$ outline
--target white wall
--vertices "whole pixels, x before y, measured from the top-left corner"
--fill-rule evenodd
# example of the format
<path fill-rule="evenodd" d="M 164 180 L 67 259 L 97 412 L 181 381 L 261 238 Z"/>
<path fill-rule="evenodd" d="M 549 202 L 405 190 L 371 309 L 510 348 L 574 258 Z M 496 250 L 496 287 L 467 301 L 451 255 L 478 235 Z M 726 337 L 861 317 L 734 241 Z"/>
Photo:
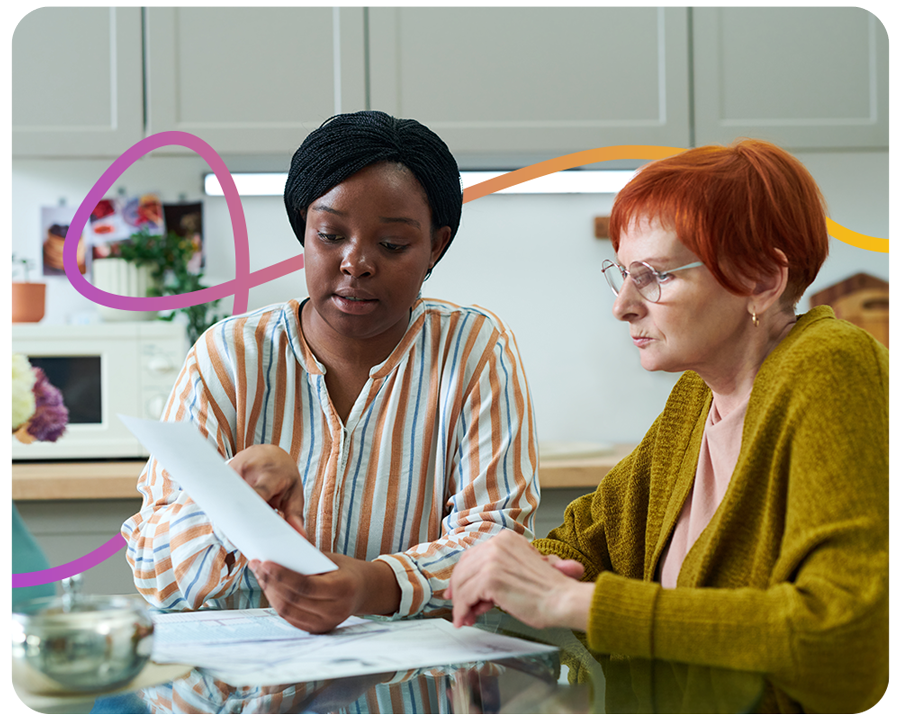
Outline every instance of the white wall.
<path fill-rule="evenodd" d="M 593 238 L 593 216 L 609 214 L 612 195 L 500 195 L 486 197 L 465 205 L 459 236 L 424 288 L 424 294 L 464 304 L 480 304 L 497 313 L 513 328 L 522 354 L 536 408 L 540 437 L 542 441 L 560 440 L 637 442 L 660 410 L 676 377 L 643 371 L 625 326 L 611 317 L 612 296 L 600 272 L 601 260 L 612 256 L 611 243 Z M 825 192 L 831 218 L 858 233 L 888 237 L 888 153 L 825 153 L 800 155 Z M 13 252 L 40 260 L 40 207 L 64 199 L 75 207 L 110 163 L 98 160 L 14 160 L 12 164 Z M 131 167 L 113 188 L 124 187 L 129 195 L 158 190 L 165 201 L 204 199 L 208 262 L 207 279 L 210 284 L 234 277 L 233 243 L 228 213 L 223 198 L 202 198 L 201 175 L 206 169 L 201 159 L 146 157 Z M 246 198 L 243 202 L 251 246 L 251 270 L 258 270 L 301 252 L 286 219 L 281 198 Z M 860 271 L 888 279 L 888 255 L 858 249 L 833 240 L 831 255 L 811 289 L 812 293 Z M 65 323 L 91 313 L 94 306 L 71 288 L 66 278 L 50 278 L 46 323 Z M 250 308 L 306 294 L 302 271 L 250 290 Z M 220 307 L 231 311 L 230 297 Z"/>

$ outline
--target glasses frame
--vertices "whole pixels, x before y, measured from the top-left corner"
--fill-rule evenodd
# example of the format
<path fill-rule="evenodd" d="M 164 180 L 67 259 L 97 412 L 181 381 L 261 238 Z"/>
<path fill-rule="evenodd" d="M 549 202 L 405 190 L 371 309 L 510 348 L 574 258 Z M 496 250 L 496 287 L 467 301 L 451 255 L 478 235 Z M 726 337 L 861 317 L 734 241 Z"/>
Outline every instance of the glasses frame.
<path fill-rule="evenodd" d="M 639 294 L 649 302 L 656 303 L 660 301 L 662 290 L 660 282 L 671 274 L 683 270 L 705 265 L 701 260 L 668 270 L 658 271 L 646 262 L 642 261 L 634 261 L 629 268 L 640 265 L 649 270 L 653 275 L 655 282 L 654 286 L 657 290 L 655 298 L 648 297 L 642 288 L 636 287 Z M 629 276 L 633 274 L 632 270 L 626 269 L 621 265 L 610 260 L 603 260 L 602 271 L 613 294 L 618 297 L 619 293 L 616 289 L 613 281 L 607 271 L 615 267 L 622 275 L 622 283 L 620 290 Z"/>

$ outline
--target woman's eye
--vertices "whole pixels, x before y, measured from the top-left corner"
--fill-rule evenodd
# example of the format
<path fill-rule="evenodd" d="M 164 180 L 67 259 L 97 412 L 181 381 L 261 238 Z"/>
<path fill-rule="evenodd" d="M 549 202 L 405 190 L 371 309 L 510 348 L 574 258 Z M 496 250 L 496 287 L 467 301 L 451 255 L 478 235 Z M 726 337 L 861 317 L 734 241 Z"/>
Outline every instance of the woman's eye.
<path fill-rule="evenodd" d="M 399 252 L 405 249 L 407 245 L 403 245 L 395 243 L 385 241 L 381 243 L 383 247 L 387 250 L 391 252 Z"/>
<path fill-rule="evenodd" d="M 335 234 L 331 234 L 322 232 L 317 233 L 318 238 L 324 242 L 331 243 L 336 242 L 339 238 L 339 236 Z"/>

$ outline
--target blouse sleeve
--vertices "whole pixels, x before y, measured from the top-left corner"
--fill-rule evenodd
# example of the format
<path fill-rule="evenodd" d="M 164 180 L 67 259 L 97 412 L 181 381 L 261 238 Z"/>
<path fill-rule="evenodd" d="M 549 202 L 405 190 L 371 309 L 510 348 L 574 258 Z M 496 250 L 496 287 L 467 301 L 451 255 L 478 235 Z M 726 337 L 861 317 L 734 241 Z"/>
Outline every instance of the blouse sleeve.
<path fill-rule="evenodd" d="M 401 590 L 401 602 L 398 617 L 445 610 L 452 604 L 443 597 L 454 565 L 465 548 L 507 529 L 533 539 L 533 516 L 539 501 L 537 470 L 537 445 L 531 400 L 515 341 L 510 332 L 498 333 L 497 341 L 485 353 L 469 383 L 455 427 L 449 428 L 456 438 L 454 455 L 447 466 L 447 476 L 444 480 L 447 510 L 441 524 L 441 536 L 435 541 L 414 546 L 404 552 L 381 555 L 376 559 L 391 565 Z"/>
<path fill-rule="evenodd" d="M 197 609 L 201 607 L 252 607 L 260 605 L 261 591 L 244 558 L 186 493 L 151 456 L 138 481 L 138 490 L 143 497 L 142 510 L 123 524 L 122 533 L 127 542 L 126 557 L 132 568 L 137 589 L 147 601 L 164 610 Z M 222 383 L 229 373 L 214 345 L 212 334 L 207 332 L 192 349 L 167 402 L 162 421 L 192 422 L 213 443 L 224 457 L 229 458 L 234 455 L 234 427 L 235 407 L 232 383 Z M 210 357 L 220 357 L 217 367 L 211 362 Z"/>

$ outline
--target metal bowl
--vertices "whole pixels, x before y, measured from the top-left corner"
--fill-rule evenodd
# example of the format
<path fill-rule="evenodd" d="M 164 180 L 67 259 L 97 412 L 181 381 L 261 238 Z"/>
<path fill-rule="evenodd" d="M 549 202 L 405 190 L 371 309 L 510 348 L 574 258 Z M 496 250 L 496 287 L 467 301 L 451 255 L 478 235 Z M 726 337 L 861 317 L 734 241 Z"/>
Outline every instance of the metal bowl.
<path fill-rule="evenodd" d="M 112 596 L 81 596 L 73 603 L 70 597 L 42 598 L 14 607 L 12 640 L 13 678 L 15 683 L 32 693 L 89 692 L 102 692 L 125 686 L 140 673 L 151 654 L 153 638 L 153 621 L 143 602 L 132 598 Z"/>

